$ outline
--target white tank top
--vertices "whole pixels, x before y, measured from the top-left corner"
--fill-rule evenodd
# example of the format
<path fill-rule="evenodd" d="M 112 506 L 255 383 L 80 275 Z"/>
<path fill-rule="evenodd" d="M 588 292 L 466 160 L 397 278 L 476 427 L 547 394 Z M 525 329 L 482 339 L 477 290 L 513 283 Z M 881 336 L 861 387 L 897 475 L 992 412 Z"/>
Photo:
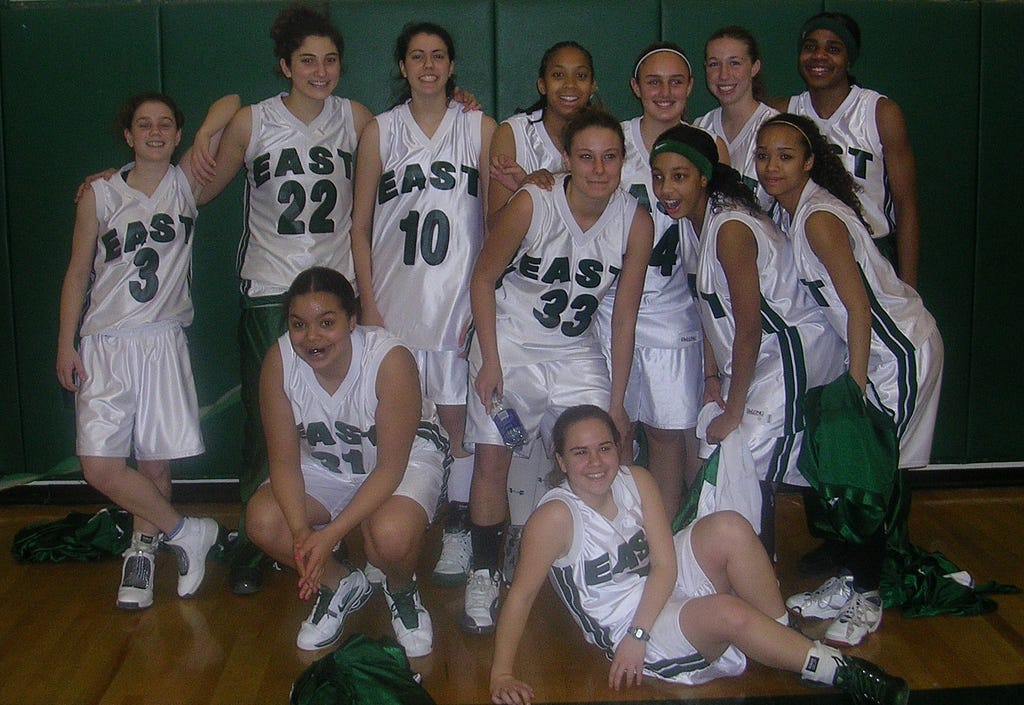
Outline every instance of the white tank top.
<path fill-rule="evenodd" d="M 99 229 L 92 278 L 81 328 L 81 336 L 90 335 L 113 329 L 127 329 L 157 322 L 176 322 L 185 327 L 193 321 L 193 307 L 190 293 L 192 245 L 197 208 L 191 188 L 183 171 L 171 164 L 151 197 L 128 186 L 124 177 L 135 165 L 128 164 L 108 180 L 97 180 L 92 183 Z"/>

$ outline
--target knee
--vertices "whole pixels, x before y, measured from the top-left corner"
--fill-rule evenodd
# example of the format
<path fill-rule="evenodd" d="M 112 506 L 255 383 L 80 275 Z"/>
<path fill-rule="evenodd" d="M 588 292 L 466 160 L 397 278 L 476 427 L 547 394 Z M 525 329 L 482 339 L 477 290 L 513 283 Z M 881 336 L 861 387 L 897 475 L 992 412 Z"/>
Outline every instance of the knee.
<path fill-rule="evenodd" d="M 288 531 L 276 503 L 265 501 L 266 498 L 255 495 L 246 506 L 245 530 L 248 537 L 253 543 L 265 551 L 278 542 L 282 533 Z"/>
<path fill-rule="evenodd" d="M 475 482 L 483 483 L 487 486 L 504 487 L 507 482 L 511 457 L 511 452 L 502 447 L 482 445 L 478 445 L 474 457 L 473 477 Z"/>
<path fill-rule="evenodd" d="M 726 546 L 740 546 L 752 541 L 758 541 L 757 534 L 747 518 L 733 510 L 722 510 L 708 517 L 712 522 L 712 530 L 717 541 Z"/>
<path fill-rule="evenodd" d="M 720 636 L 733 643 L 737 636 L 747 631 L 751 625 L 751 621 L 754 611 L 752 607 L 741 599 L 733 595 L 727 594 L 714 595 L 713 613 L 715 617 L 715 621 L 720 625 Z"/>
<path fill-rule="evenodd" d="M 114 473 L 126 469 L 122 462 L 115 463 L 111 459 L 101 458 L 81 458 L 80 461 L 83 477 L 87 483 L 91 486 L 104 491 L 111 479 Z"/>
<path fill-rule="evenodd" d="M 410 516 L 413 512 L 386 503 L 366 521 L 366 534 L 379 560 L 384 563 L 401 562 L 412 553 L 418 554 L 419 549 L 426 527 L 425 515 L 420 508 L 416 507 L 423 516 L 422 522 Z"/>

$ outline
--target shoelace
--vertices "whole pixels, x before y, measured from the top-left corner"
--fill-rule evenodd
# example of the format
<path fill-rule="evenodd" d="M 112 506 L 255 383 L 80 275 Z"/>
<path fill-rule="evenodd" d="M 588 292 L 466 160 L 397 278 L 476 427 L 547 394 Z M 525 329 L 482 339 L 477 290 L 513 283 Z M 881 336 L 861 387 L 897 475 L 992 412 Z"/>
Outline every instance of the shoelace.
<path fill-rule="evenodd" d="M 877 606 L 872 603 L 861 593 L 855 592 L 852 598 L 843 610 L 838 617 L 838 621 L 848 623 L 855 622 L 865 623 L 869 621 L 869 604 L 873 612 Z"/>

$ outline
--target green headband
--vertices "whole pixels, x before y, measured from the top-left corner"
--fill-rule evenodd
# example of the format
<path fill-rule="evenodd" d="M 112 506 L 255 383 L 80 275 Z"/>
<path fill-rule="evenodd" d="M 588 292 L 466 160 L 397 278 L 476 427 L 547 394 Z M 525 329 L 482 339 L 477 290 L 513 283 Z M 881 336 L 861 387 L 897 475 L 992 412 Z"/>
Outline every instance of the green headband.
<path fill-rule="evenodd" d="M 809 33 L 818 29 L 824 29 L 832 32 L 840 38 L 846 47 L 851 67 L 859 56 L 859 44 L 845 23 L 835 18 L 827 16 L 816 16 L 808 20 L 801 29 L 800 40 L 801 45 Z"/>
<path fill-rule="evenodd" d="M 671 139 L 659 140 L 653 147 L 651 151 L 650 158 L 651 164 L 657 155 L 668 152 L 675 153 L 685 157 L 697 167 L 700 173 L 710 180 L 712 176 L 713 168 L 712 162 L 704 155 L 694 147 L 686 143 Z"/>

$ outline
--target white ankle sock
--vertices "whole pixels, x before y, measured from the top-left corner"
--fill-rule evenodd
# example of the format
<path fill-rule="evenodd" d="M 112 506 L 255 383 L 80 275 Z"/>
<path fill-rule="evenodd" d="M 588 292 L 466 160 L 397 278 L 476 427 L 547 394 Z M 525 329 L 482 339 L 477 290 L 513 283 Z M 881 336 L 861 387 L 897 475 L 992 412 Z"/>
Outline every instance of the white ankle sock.
<path fill-rule="evenodd" d="M 804 666 L 801 674 L 804 679 L 811 681 L 828 685 L 833 684 L 837 670 L 844 663 L 842 654 L 839 650 L 816 641 L 808 651 Z"/>

